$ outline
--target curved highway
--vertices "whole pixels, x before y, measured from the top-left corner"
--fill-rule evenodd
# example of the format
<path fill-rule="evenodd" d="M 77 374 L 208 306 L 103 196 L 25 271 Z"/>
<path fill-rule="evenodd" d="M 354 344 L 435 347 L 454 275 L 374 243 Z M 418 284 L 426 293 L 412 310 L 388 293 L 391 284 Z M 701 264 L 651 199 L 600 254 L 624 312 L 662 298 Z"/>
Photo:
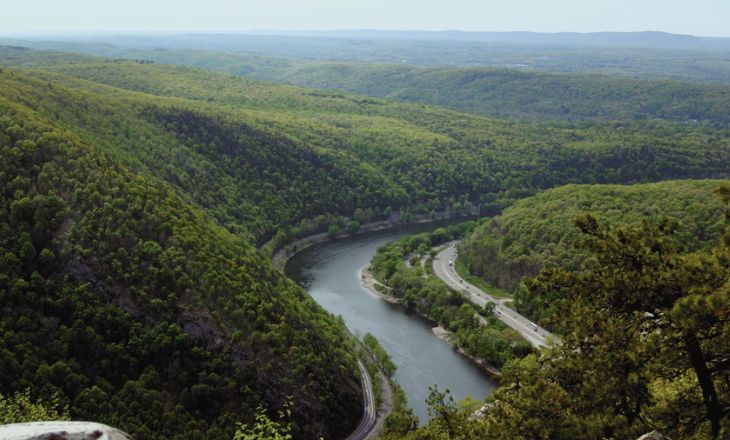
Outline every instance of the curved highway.
<path fill-rule="evenodd" d="M 500 320 L 520 334 L 524 339 L 537 348 L 547 347 L 549 338 L 559 343 L 559 339 L 543 328 L 538 326 L 514 310 L 504 305 L 501 301 L 462 279 L 455 270 L 453 263 L 458 256 L 456 246 L 459 242 L 452 242 L 439 252 L 432 262 L 435 275 L 442 279 L 449 286 L 466 294 L 475 304 L 483 306 L 490 302 L 495 303 L 494 313 Z"/>
<path fill-rule="evenodd" d="M 364 410 L 363 417 L 359 424 L 353 433 L 348 436 L 345 440 L 364 440 L 369 438 L 375 434 L 374 429 L 377 415 L 372 381 L 370 376 L 362 361 L 358 360 L 358 364 L 361 374 L 363 390 L 363 400 Z"/>

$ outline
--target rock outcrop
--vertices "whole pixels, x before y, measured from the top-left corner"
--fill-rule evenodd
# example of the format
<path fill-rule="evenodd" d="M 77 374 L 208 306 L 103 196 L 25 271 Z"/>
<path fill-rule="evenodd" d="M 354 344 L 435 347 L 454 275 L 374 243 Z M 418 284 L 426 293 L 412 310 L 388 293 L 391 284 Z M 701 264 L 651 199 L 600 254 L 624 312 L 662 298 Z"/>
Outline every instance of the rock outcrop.
<path fill-rule="evenodd" d="M 131 437 L 119 430 L 102 424 L 87 422 L 34 422 L 32 423 L 23 423 L 0 425 L 0 440 L 131 440 Z"/>
<path fill-rule="evenodd" d="M 641 436 L 638 440 L 672 440 L 656 431 L 652 431 L 648 433 Z"/>

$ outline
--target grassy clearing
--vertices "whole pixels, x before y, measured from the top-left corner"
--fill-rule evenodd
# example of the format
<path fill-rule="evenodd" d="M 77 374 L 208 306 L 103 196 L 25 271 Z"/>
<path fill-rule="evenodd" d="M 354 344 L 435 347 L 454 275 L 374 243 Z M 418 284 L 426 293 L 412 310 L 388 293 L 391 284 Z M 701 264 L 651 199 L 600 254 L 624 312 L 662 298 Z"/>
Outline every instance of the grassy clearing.
<path fill-rule="evenodd" d="M 495 287 L 483 279 L 470 273 L 468 269 L 458 257 L 454 263 L 456 272 L 459 274 L 462 279 L 491 295 L 498 298 L 512 298 L 511 293 L 499 288 Z"/>

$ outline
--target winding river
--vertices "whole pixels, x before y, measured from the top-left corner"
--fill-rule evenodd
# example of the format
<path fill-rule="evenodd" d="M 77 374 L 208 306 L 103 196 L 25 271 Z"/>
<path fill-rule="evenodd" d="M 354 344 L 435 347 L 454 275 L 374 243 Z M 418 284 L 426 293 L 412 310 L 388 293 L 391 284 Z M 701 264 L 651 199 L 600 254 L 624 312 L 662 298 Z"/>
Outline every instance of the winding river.
<path fill-rule="evenodd" d="M 377 297 L 362 286 L 359 277 L 361 268 L 368 264 L 378 247 L 405 235 L 432 230 L 442 224 L 432 223 L 406 226 L 316 245 L 294 256 L 286 265 L 286 274 L 305 287 L 318 303 L 335 315 L 341 315 L 352 333 L 361 336 L 368 332 L 374 335 L 388 352 L 397 366 L 396 380 L 406 392 L 411 407 L 422 422 L 429 418 L 426 403 L 429 386 L 436 385 L 442 390 L 449 389 L 456 400 L 469 396 L 481 399 L 490 393 L 496 385 L 484 372 L 432 333 L 432 323 L 400 306 L 391 304 Z"/>

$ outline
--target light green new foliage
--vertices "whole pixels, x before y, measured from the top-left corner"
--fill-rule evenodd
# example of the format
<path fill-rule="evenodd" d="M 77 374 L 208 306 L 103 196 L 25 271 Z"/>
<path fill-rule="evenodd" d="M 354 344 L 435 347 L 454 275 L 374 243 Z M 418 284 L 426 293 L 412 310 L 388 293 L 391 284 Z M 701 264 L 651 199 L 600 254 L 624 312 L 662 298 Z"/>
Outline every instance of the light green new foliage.
<path fill-rule="evenodd" d="M 239 424 L 238 429 L 234 436 L 234 440 L 290 440 L 293 438 L 291 432 L 291 422 L 275 421 L 270 419 L 266 412 L 266 409 L 262 406 L 258 406 L 256 410 L 255 422 L 248 424 Z M 287 402 L 282 410 L 279 411 L 279 419 L 291 418 L 291 402 Z"/>
<path fill-rule="evenodd" d="M 284 405 L 282 409 L 278 411 L 278 417 L 281 421 L 274 421 L 268 415 L 266 409 L 262 406 L 258 406 L 256 410 L 255 421 L 250 424 L 239 423 L 237 431 L 234 435 L 233 440 L 293 440 L 291 417 L 292 413 L 291 409 L 293 405 L 290 399 Z"/>
<path fill-rule="evenodd" d="M 39 421 L 60 420 L 66 421 L 70 419 L 68 407 L 60 407 L 59 403 L 57 398 L 53 398 L 49 401 L 37 400 L 33 400 L 30 395 L 30 390 L 22 391 L 7 397 L 0 393 L 0 424 L 18 423 Z"/>

